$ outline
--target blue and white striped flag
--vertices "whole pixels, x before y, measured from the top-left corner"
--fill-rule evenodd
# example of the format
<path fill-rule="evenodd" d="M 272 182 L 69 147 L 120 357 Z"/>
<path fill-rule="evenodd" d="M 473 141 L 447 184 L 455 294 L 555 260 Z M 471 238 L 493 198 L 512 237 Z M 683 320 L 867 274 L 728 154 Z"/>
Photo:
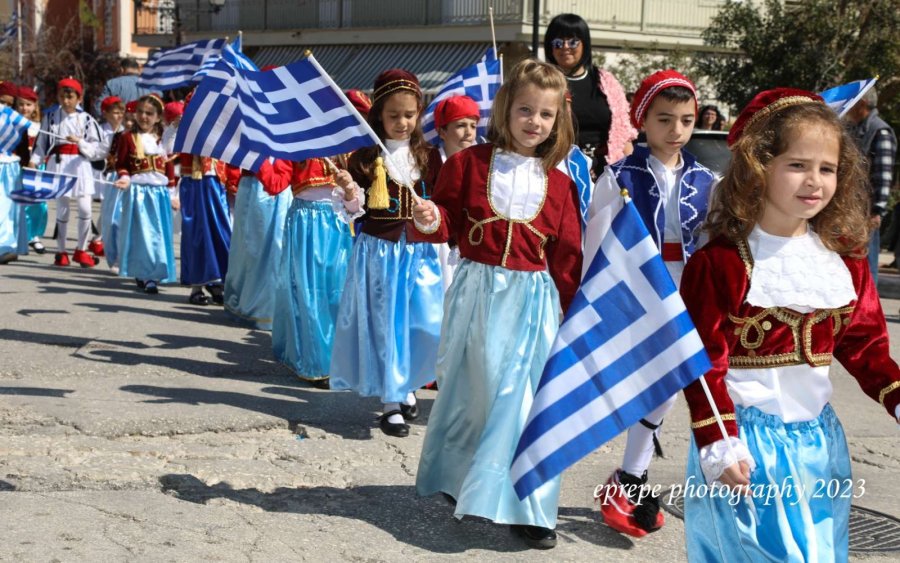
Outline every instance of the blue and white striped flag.
<path fill-rule="evenodd" d="M 877 81 L 878 77 L 874 78 L 856 81 L 829 89 L 819 93 L 827 104 L 837 113 L 839 117 L 843 117 L 863 96 Z"/>
<path fill-rule="evenodd" d="M 566 168 L 576 187 L 579 201 L 580 211 L 582 222 L 582 233 L 586 227 L 594 187 L 590 172 L 592 161 L 577 145 L 574 144 L 565 160 Z"/>
<path fill-rule="evenodd" d="M 138 82 L 139 87 L 157 91 L 168 90 L 190 85 L 194 76 L 207 60 L 213 57 L 219 57 L 225 44 L 225 39 L 214 39 L 194 42 L 170 49 L 162 50 L 155 53 L 144 67 Z"/>
<path fill-rule="evenodd" d="M 294 162 L 346 153 L 379 142 L 376 135 L 314 58 L 310 57 L 266 72 L 245 71 L 237 69 L 221 59 L 201 82 L 186 109 L 175 140 L 174 151 L 215 158 L 244 169 L 256 171 L 266 157 L 283 158 Z"/>
<path fill-rule="evenodd" d="M 21 177 L 22 183 L 22 189 L 10 191 L 10 198 L 14 201 L 27 204 L 40 202 L 58 198 L 65 195 L 74 187 L 78 176 L 50 172 L 29 168 L 23 168 Z"/>
<path fill-rule="evenodd" d="M 511 467 L 511 475 L 517 495 L 523 499 L 551 479 L 629 427 L 707 371 L 711 365 L 701 340 L 655 245 L 632 202 L 628 199 L 615 217 L 585 275 L 554 342 Z"/>
<path fill-rule="evenodd" d="M 18 30 L 18 15 L 16 11 L 13 11 L 9 21 L 0 34 L 0 48 L 5 47 L 11 40 L 17 36 Z"/>
<path fill-rule="evenodd" d="M 0 107 L 0 153 L 10 153 L 17 147 L 21 140 L 23 132 L 28 129 L 31 124 L 30 120 L 26 117 L 6 106 Z"/>
<path fill-rule="evenodd" d="M 209 56 L 194 75 L 192 79 L 193 84 L 199 83 L 216 64 L 220 59 L 224 59 L 234 67 L 239 69 L 251 71 L 258 71 L 259 69 L 252 60 L 242 53 L 242 43 L 240 34 L 235 40 L 230 43 L 225 45 L 220 55 Z"/>
<path fill-rule="evenodd" d="M 485 136 L 492 106 L 495 95 L 501 84 L 501 66 L 493 49 L 489 49 L 479 62 L 464 68 L 449 78 L 427 108 L 422 123 L 423 132 L 426 140 L 436 145 L 441 142 L 434 126 L 434 119 L 433 115 L 438 102 L 446 98 L 456 95 L 465 95 L 470 97 L 478 104 L 481 115 L 477 125 L 477 136 Z"/>

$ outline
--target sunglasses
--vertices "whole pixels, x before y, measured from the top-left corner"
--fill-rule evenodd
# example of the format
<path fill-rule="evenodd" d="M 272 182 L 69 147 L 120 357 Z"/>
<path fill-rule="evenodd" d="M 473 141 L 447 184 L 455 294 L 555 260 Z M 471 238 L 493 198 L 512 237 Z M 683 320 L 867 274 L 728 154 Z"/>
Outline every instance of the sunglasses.
<path fill-rule="evenodd" d="M 565 39 L 556 38 L 551 41 L 551 44 L 554 49 L 570 48 L 573 49 L 577 48 L 581 44 L 581 40 L 577 38 Z"/>

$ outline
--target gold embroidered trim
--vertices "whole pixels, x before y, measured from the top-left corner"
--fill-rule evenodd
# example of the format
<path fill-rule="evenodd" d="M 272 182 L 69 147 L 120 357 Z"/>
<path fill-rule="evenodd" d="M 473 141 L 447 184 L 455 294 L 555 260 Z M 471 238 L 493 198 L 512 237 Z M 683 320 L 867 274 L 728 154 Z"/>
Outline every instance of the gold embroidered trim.
<path fill-rule="evenodd" d="M 804 103 L 820 103 L 815 100 L 805 96 L 789 96 L 779 99 L 764 107 L 759 110 L 748 119 L 744 126 L 744 132 L 763 117 L 768 114 L 790 106 L 797 105 Z"/>
<path fill-rule="evenodd" d="M 882 389 L 879 395 L 879 401 L 882 406 L 885 406 L 884 402 L 887 395 L 891 392 L 899 388 L 900 388 L 900 381 L 896 381 Z"/>
<path fill-rule="evenodd" d="M 747 274 L 748 280 L 751 278 L 752 270 L 754 265 L 752 255 L 749 250 L 746 240 L 740 240 L 736 243 L 739 253 L 741 259 L 744 263 Z"/>
<path fill-rule="evenodd" d="M 501 261 L 501 266 L 506 267 L 506 262 L 510 252 L 513 236 L 513 231 L 515 224 L 523 224 L 530 230 L 540 236 L 542 241 L 540 251 L 543 258 L 543 248 L 546 243 L 547 239 L 546 235 L 542 235 L 529 223 L 539 216 L 546 201 L 549 189 L 549 174 L 544 173 L 542 199 L 535 212 L 531 217 L 523 219 L 516 219 L 506 216 L 496 208 L 492 199 L 493 177 L 494 163 L 498 148 L 494 148 L 491 154 L 487 182 L 487 200 L 492 211 L 497 219 L 501 219 L 506 221 L 508 226 L 506 242 Z M 476 223 L 477 227 L 496 219 L 493 217 Z M 469 237 L 471 242 L 471 231 Z"/>
<path fill-rule="evenodd" d="M 782 367 L 796 365 L 802 365 L 806 363 L 801 356 L 800 352 L 794 352 L 768 356 L 757 356 L 753 355 L 743 356 L 728 356 L 729 366 L 733 368 L 755 368 Z"/>
<path fill-rule="evenodd" d="M 711 417 L 706 419 L 691 423 L 691 429 L 697 429 L 716 424 L 716 417 Z M 726 413 L 721 415 L 721 419 L 724 421 L 733 421 L 737 419 L 734 413 Z"/>
<path fill-rule="evenodd" d="M 841 329 L 846 326 L 849 325 L 853 311 L 855 310 L 855 306 L 848 306 L 841 308 L 832 310 L 831 314 L 834 320 L 833 333 L 836 337 Z M 846 315 L 846 317 L 842 317 L 842 315 Z"/>
<path fill-rule="evenodd" d="M 468 233 L 468 241 L 473 246 L 478 246 L 483 242 L 484 232 L 484 225 L 497 221 L 502 220 L 502 218 L 497 216 L 491 217 L 482 221 L 478 221 L 470 216 L 469 216 L 467 208 L 465 211 L 467 220 L 472 222 L 473 224 Z M 478 236 L 477 241 L 475 237 L 476 233 Z"/>

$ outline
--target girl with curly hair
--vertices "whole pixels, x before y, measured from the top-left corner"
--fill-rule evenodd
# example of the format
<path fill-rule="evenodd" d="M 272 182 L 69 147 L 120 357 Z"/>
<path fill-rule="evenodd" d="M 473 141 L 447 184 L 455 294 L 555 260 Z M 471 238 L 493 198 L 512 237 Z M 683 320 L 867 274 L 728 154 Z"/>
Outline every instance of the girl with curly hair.
<path fill-rule="evenodd" d="M 829 403 L 832 393 L 828 368 L 835 357 L 870 397 L 880 402 L 894 420 L 900 418 L 900 370 L 890 355 L 885 319 L 865 256 L 868 238 L 868 198 L 858 150 L 833 111 L 814 93 L 783 87 L 758 94 L 741 114 L 729 135 L 734 160 L 713 195 L 706 225 L 712 241 L 692 256 L 684 270 L 681 293 L 714 365 L 706 375 L 710 399 L 699 380 L 685 389 L 693 430 L 687 473 L 688 482 L 730 487 L 725 494 L 688 494 L 685 499 L 688 559 L 706 561 L 847 560 L 850 499 L 860 492 L 851 477 L 849 452 L 842 427 Z"/>

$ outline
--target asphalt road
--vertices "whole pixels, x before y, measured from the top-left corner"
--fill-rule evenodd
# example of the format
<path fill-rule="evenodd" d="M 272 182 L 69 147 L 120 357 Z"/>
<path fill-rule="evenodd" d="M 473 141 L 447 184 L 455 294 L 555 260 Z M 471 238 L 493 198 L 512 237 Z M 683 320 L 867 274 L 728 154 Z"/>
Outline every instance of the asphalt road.
<path fill-rule="evenodd" d="M 155 298 L 136 291 L 133 282 L 111 275 L 105 267 L 56 269 L 49 254 L 31 255 L 0 268 L 0 518 L 0 561 L 284 561 L 537 560 L 658 562 L 685 560 L 682 521 L 668 514 L 665 528 L 639 541 L 619 535 L 601 524 L 591 494 L 621 459 L 621 437 L 577 464 L 563 477 L 558 548 L 542 554 L 527 549 L 504 527 L 476 519 L 454 520 L 450 507 L 439 498 L 416 498 L 414 487 L 415 473 L 434 391 L 419 392 L 423 413 L 407 439 L 386 437 L 376 427 L 379 402 L 349 393 L 318 390 L 301 383 L 272 359 L 269 334 L 229 323 L 220 307 L 189 306 L 187 288 L 165 286 Z M 900 517 L 897 482 L 900 472 L 900 431 L 878 404 L 867 398 L 842 368 L 833 368 L 834 405 L 845 426 L 854 463 L 854 477 L 865 480 L 866 492 L 856 504 Z M 688 441 L 687 409 L 682 399 L 667 421 L 662 441 L 668 458 L 654 461 L 650 479 L 665 486 L 682 481 Z M 895 358 L 900 358 L 900 301 L 885 299 Z M 900 553 L 854 556 L 858 560 L 896 561 Z"/>

